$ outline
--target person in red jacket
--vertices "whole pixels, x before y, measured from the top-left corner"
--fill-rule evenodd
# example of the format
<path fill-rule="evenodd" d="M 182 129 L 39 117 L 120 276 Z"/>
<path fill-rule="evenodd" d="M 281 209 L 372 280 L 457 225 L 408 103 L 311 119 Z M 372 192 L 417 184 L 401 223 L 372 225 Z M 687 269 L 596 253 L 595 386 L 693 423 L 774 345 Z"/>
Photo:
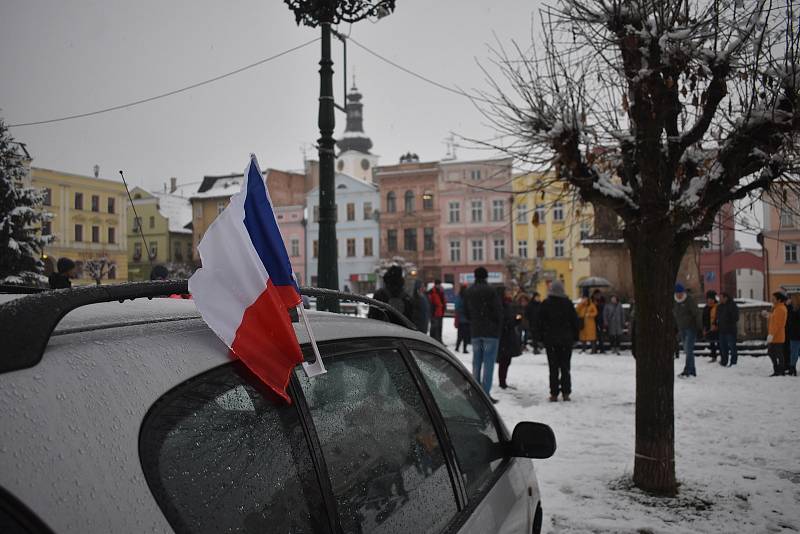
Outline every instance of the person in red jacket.
<path fill-rule="evenodd" d="M 430 336 L 440 342 L 442 341 L 442 323 L 446 307 L 446 297 L 440 279 L 435 279 L 434 284 L 428 294 L 431 305 L 431 313 Z"/>

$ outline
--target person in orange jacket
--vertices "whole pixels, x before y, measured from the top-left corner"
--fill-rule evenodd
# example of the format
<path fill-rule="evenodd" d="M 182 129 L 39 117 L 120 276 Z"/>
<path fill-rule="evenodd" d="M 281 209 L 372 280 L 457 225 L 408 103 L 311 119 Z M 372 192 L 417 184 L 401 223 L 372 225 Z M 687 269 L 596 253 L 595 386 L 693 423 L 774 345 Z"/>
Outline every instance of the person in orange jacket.
<path fill-rule="evenodd" d="M 589 298 L 588 291 L 585 291 L 580 302 L 576 307 L 576 312 L 582 324 L 579 334 L 579 339 L 581 343 L 581 351 L 584 352 L 587 348 L 587 344 L 591 345 L 592 353 L 597 353 L 597 339 L 596 318 L 598 314 L 598 309 L 594 302 Z"/>
<path fill-rule="evenodd" d="M 776 292 L 772 294 L 772 301 L 773 307 L 771 312 L 768 316 L 768 325 L 767 348 L 768 353 L 773 365 L 773 374 L 769 376 L 783 376 L 785 372 L 783 351 L 785 340 L 785 330 L 788 313 L 787 309 L 785 305 L 786 298 L 784 294 L 780 292 Z"/>

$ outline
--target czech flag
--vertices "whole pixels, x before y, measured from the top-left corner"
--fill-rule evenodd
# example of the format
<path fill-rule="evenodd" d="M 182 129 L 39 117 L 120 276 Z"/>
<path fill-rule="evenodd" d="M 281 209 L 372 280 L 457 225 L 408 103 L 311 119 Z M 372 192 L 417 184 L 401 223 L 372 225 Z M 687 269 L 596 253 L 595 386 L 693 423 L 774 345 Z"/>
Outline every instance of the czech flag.
<path fill-rule="evenodd" d="M 268 191 L 255 155 L 251 155 L 240 192 L 233 195 L 228 206 L 213 222 L 198 245 L 202 266 L 189 280 L 189 290 L 203 319 L 241 361 L 264 383 L 289 402 L 286 390 L 292 369 L 304 360 L 287 310 L 301 304 L 301 297 L 272 207 Z"/>

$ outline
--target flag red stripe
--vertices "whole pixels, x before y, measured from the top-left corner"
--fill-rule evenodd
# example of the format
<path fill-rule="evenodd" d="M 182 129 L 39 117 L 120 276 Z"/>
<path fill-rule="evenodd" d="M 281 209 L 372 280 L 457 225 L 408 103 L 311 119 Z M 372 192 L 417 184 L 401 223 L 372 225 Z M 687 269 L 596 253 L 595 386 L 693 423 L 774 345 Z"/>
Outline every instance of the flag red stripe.
<path fill-rule="evenodd" d="M 231 350 L 256 376 L 283 398 L 290 402 L 286 389 L 293 368 L 304 360 L 283 299 L 282 290 L 290 290 L 296 295 L 296 290 L 292 287 L 275 287 L 269 279 L 267 287 L 254 303 L 246 308 L 232 344 Z"/>

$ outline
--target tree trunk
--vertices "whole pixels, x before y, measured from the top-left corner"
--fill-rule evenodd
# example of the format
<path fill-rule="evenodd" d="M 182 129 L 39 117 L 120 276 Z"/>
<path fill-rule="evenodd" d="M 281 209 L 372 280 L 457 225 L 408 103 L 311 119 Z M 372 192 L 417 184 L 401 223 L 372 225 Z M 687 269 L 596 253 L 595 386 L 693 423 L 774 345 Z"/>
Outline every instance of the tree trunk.
<path fill-rule="evenodd" d="M 674 286 L 681 259 L 688 246 L 675 242 L 674 233 L 662 220 L 661 224 L 643 224 L 634 235 L 627 236 L 631 257 L 634 286 L 636 322 L 636 394 L 634 484 L 644 490 L 665 495 L 675 495 L 677 489 L 674 458 L 674 352 L 676 345 L 675 322 L 672 314 Z"/>

